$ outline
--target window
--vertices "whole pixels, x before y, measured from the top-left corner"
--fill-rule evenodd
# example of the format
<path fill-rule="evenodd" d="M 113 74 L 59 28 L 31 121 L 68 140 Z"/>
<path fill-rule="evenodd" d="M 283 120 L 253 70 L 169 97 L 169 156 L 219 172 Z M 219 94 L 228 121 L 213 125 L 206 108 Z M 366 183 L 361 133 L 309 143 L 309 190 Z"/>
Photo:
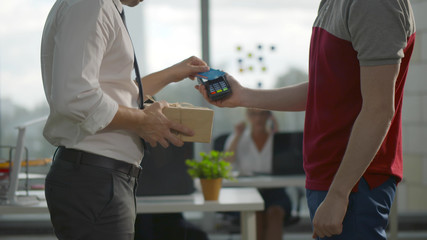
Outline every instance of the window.
<path fill-rule="evenodd" d="M 0 145 L 15 145 L 18 132 L 15 127 L 28 121 L 34 119 L 47 115 L 48 109 L 44 95 L 40 71 L 40 50 L 41 36 L 45 20 L 54 0 L 32 0 L 24 2 L 18 1 L 9 1 L 3 2 L 0 11 L 0 114 Z M 29 128 L 26 134 L 26 145 L 29 149 L 30 159 L 39 158 L 50 157 L 53 153 L 51 145 L 46 142 L 41 133 L 43 124 L 39 124 Z M 3 154 L 5 150 L 0 149 L 1 153 L 0 159 L 6 158 Z"/>
<path fill-rule="evenodd" d="M 309 45 L 312 25 L 316 17 L 318 2 L 309 0 L 293 1 L 289 0 L 279 1 L 269 0 L 265 1 L 247 0 L 211 0 L 211 63 L 212 67 L 223 69 L 235 77 L 242 85 L 254 88 L 273 88 L 307 81 Z M 243 109 L 215 109 L 216 118 L 214 125 L 214 136 L 223 132 L 229 132 L 233 130 L 233 126 L 245 118 Z M 279 130 L 284 131 L 303 130 L 304 113 L 292 113 L 274 112 L 279 124 Z"/>
<path fill-rule="evenodd" d="M 292 1 L 288 0 L 281 1 L 269 0 L 264 1 L 248 0 L 210 0 L 210 46 L 211 66 L 228 72 L 239 80 L 244 86 L 257 87 L 259 82 L 264 89 L 295 83 L 306 79 L 309 44 L 312 23 L 316 14 L 318 2 L 309 0 Z M 15 144 L 17 131 L 13 128 L 18 124 L 46 115 L 48 110 L 43 91 L 40 70 L 40 43 L 44 22 L 54 0 L 31 0 L 24 4 L 14 1 L 5 2 L 0 10 L 1 27 L 0 32 L 0 101 L 1 122 L 0 144 Z M 200 0 L 183 0 L 179 1 L 158 0 L 143 2 L 139 7 L 127 8 L 128 24 L 136 50 L 143 75 L 163 69 L 193 55 L 201 57 L 201 22 Z M 215 109 L 213 136 L 232 131 L 234 124 L 244 119 L 243 109 L 219 109 L 208 105 L 194 89 L 195 82 L 186 80 L 179 83 L 171 84 L 158 94 L 155 98 L 172 102 L 187 102 L 199 106 L 208 106 Z M 302 129 L 303 113 L 275 113 L 280 123 L 280 130 Z M 30 155 L 36 152 L 47 155 L 51 154 L 51 150 L 41 135 L 41 127 L 37 127 L 38 140 L 34 150 L 30 150 Z M 8 22 L 12 19 L 21 19 L 11 26 Z"/>
<path fill-rule="evenodd" d="M 200 18 L 199 0 L 193 0 L 171 1 L 165 0 L 158 0 L 154 1 L 144 1 L 141 7 L 143 14 L 143 31 L 140 33 L 144 35 L 142 43 L 135 43 L 135 48 L 141 45 L 144 50 L 142 65 L 141 70 L 144 75 L 161 70 L 179 62 L 193 55 L 201 57 Z M 169 102 L 187 102 L 196 105 L 200 105 L 201 98 L 194 88 L 195 82 L 187 79 L 178 83 L 173 83 L 169 85 L 155 96 L 157 100 L 165 100 Z"/>

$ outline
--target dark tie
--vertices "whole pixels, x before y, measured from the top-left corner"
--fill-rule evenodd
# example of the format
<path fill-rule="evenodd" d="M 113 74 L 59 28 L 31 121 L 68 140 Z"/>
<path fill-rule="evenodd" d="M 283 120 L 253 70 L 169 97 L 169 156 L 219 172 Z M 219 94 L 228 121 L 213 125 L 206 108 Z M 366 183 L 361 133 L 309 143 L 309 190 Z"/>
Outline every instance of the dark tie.
<path fill-rule="evenodd" d="M 139 96 L 138 105 L 140 109 L 144 109 L 143 92 L 142 84 L 139 69 L 135 52 L 134 53 L 134 68 L 136 79 L 137 85 L 138 83 L 139 92 Z M 125 26 L 127 31 L 128 31 L 125 17 L 124 10 L 123 8 L 122 12 L 119 12 L 122 20 Z M 145 140 L 141 138 L 141 141 L 145 150 L 147 150 L 147 146 Z"/>
<path fill-rule="evenodd" d="M 140 109 L 144 109 L 143 100 L 143 91 L 141 79 L 139 68 L 135 52 L 134 53 L 134 68 L 136 79 L 137 85 L 138 83 L 139 92 L 139 96 L 138 105 Z M 126 19 L 125 18 L 124 10 L 121 11 L 120 15 L 125 26 L 127 31 Z"/>

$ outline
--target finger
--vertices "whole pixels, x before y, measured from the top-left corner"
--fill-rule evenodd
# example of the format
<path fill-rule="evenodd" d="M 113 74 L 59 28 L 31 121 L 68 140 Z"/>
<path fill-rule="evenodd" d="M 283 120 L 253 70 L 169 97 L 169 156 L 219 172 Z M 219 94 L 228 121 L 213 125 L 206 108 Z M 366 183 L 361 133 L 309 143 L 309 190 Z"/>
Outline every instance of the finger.
<path fill-rule="evenodd" d="M 201 75 L 197 73 L 195 74 L 190 74 L 188 77 L 189 79 L 194 80 L 197 78 L 195 77 L 204 78 L 208 78 L 205 76 Z"/>
<path fill-rule="evenodd" d="M 162 147 L 165 148 L 169 147 L 169 142 L 168 141 L 164 139 L 160 139 L 159 142 Z"/>
<path fill-rule="evenodd" d="M 210 70 L 211 69 L 207 66 L 203 65 L 192 65 L 192 71 L 197 72 L 197 73 L 200 72 L 206 72 Z"/>
<path fill-rule="evenodd" d="M 191 129 L 183 125 L 173 122 L 172 122 L 170 127 L 171 129 L 179 132 L 183 134 L 188 136 L 192 136 L 194 135 L 194 131 Z"/>
<path fill-rule="evenodd" d="M 177 131 L 171 130 L 171 131 L 167 137 L 168 141 L 172 144 L 176 146 L 180 147 L 185 143 L 175 134 L 173 133 Z"/>
<path fill-rule="evenodd" d="M 197 91 L 201 94 L 203 98 L 205 98 L 204 95 L 204 90 L 202 90 L 202 85 L 196 85 L 194 86 Z"/>
<path fill-rule="evenodd" d="M 196 65 L 202 65 L 207 66 L 207 63 L 201 59 L 197 57 L 193 56 L 189 58 L 190 62 Z"/>
<path fill-rule="evenodd" d="M 342 224 L 336 224 L 330 223 L 332 224 L 323 224 L 317 227 L 317 230 L 322 232 L 323 236 L 319 236 L 321 237 L 325 236 L 330 237 L 333 235 L 339 235 L 342 231 Z"/>
<path fill-rule="evenodd" d="M 321 224 L 317 221 L 316 220 L 316 214 L 315 217 L 313 221 L 313 236 L 317 236 L 318 237 L 323 238 L 325 235 L 323 231 L 325 229 L 323 229 Z M 316 213 L 317 215 L 317 212 Z"/>
<path fill-rule="evenodd" d="M 203 85 L 195 85 L 195 87 L 194 85 L 195 89 L 199 91 L 199 92 L 202 96 L 203 97 L 205 98 L 205 90 L 203 89 L 205 89 Z"/>
<path fill-rule="evenodd" d="M 207 94 L 206 87 L 203 85 L 202 84 L 199 88 L 199 90 L 203 97 L 209 102 L 210 102 L 210 99 L 209 99 Z"/>
<path fill-rule="evenodd" d="M 316 233 L 313 233 L 312 236 L 313 239 L 317 239 L 318 237 Z"/>
<path fill-rule="evenodd" d="M 318 230 L 314 230 L 313 236 L 315 236 L 319 238 L 324 238 L 326 235 L 322 232 Z"/>
<path fill-rule="evenodd" d="M 153 141 L 148 141 L 151 147 L 153 147 L 153 148 L 157 146 L 157 142 Z"/>
<path fill-rule="evenodd" d="M 335 225 L 331 226 L 329 234 L 330 233 L 332 235 L 338 235 L 342 233 L 342 229 L 343 225 L 341 224 L 337 224 L 339 225 Z"/>
<path fill-rule="evenodd" d="M 318 227 L 316 228 L 315 226 L 315 230 L 314 230 L 316 235 L 321 238 L 326 237 L 331 237 L 333 235 L 331 231 L 326 227 Z"/>
<path fill-rule="evenodd" d="M 168 101 L 167 103 L 165 100 L 161 100 L 161 101 L 156 102 L 161 106 L 159 106 L 161 110 L 162 109 L 168 107 L 169 107 Z"/>
<path fill-rule="evenodd" d="M 170 143 L 178 147 L 182 147 L 184 144 L 184 142 L 174 135 L 175 136 L 172 136 L 169 138 L 168 139 Z"/>
<path fill-rule="evenodd" d="M 198 77 L 207 79 L 208 77 L 203 75 L 197 74 L 195 75 Z"/>

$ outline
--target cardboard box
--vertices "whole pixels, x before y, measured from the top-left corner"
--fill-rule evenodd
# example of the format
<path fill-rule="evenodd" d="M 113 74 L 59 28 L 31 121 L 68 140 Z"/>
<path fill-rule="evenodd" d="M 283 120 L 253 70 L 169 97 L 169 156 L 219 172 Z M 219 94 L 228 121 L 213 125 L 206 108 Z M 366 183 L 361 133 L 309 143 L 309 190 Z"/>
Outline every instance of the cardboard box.
<path fill-rule="evenodd" d="M 187 142 L 193 142 L 210 143 L 211 140 L 212 130 L 214 111 L 208 108 L 204 108 L 193 106 L 181 106 L 178 104 L 170 104 L 168 108 L 164 108 L 163 112 L 169 120 L 179 123 L 193 130 L 195 134 L 192 136 L 187 136 L 180 133 L 176 133 L 182 141 Z"/>

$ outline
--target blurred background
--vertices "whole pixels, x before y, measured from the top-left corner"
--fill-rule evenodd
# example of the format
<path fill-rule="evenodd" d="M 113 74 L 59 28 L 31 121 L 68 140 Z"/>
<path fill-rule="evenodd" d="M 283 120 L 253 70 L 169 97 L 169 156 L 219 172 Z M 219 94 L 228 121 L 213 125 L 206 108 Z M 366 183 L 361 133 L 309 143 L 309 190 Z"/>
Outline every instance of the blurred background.
<path fill-rule="evenodd" d="M 311 29 L 320 1 L 306 0 L 210 0 L 147 0 L 135 8 L 126 8 L 129 27 L 140 64 L 141 71 L 146 74 L 160 70 L 193 55 L 206 59 L 212 68 L 222 69 L 235 77 L 245 86 L 256 88 L 274 88 L 307 81 L 308 58 Z M 17 131 L 15 127 L 30 120 L 45 116 L 50 112 L 44 97 L 40 69 L 40 44 L 44 21 L 55 0 L 18 0 L 2 2 L 0 13 L 0 146 L 12 146 L 16 145 Z M 427 18 L 424 14 L 427 10 L 427 0 L 411 0 L 416 17 L 417 27 L 417 39 L 406 87 L 403 111 L 404 167 L 404 180 L 400 185 L 398 193 L 398 213 L 427 216 L 427 79 Z M 187 79 L 180 83 L 172 84 L 156 95 L 156 99 L 171 102 L 186 102 L 199 106 L 211 107 L 215 110 L 213 138 L 223 133 L 231 132 L 235 124 L 244 120 L 244 109 L 220 109 L 207 105 L 194 88 L 197 83 Z M 29 159 L 42 159 L 51 157 L 55 149 L 44 140 L 42 133 L 43 123 L 28 128 L 26 137 Z M 303 130 L 304 112 L 290 113 L 274 112 L 282 132 Z M 8 152 L 0 148 L 0 159 L 8 159 Z M 196 149 L 209 149 L 211 144 L 198 144 Z M 202 26 L 207 23 L 209 27 L 207 33 L 202 31 Z"/>

